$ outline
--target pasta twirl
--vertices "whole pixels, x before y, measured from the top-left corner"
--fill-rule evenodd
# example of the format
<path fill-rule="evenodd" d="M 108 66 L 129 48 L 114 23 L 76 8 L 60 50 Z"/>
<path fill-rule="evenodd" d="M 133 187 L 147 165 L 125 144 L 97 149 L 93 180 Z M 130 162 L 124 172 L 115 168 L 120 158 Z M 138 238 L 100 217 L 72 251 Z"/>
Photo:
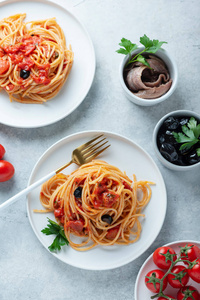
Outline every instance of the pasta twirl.
<path fill-rule="evenodd" d="M 67 48 L 64 33 L 54 18 L 36 21 L 24 22 L 26 14 L 18 14 L 5 18 L 0 21 L 0 89 L 4 89 L 8 94 L 11 101 L 14 100 L 23 103 L 42 103 L 54 97 L 60 91 L 68 76 L 72 67 L 73 61 L 73 54 L 71 47 Z"/>
<path fill-rule="evenodd" d="M 151 190 L 150 185 L 153 182 L 143 181 L 136 181 L 135 176 L 133 181 L 124 173 L 121 172 L 118 168 L 103 161 L 95 160 L 90 163 L 85 164 L 69 175 L 58 174 L 43 184 L 40 195 L 41 202 L 47 211 L 53 211 L 58 222 L 64 226 L 65 234 L 69 241 L 70 246 L 77 250 L 82 251 L 88 250 L 97 245 L 109 245 L 118 244 L 125 245 L 136 242 L 140 236 L 141 230 L 140 216 L 144 216 L 141 211 L 147 204 L 151 197 Z M 73 235 L 82 237 L 80 243 L 73 242 Z"/>

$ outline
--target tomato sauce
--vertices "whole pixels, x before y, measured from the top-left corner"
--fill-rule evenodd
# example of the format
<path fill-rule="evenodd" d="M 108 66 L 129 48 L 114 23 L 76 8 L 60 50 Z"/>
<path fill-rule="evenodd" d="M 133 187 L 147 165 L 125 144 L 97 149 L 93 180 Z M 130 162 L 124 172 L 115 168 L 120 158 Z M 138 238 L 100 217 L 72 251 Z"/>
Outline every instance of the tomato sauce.
<path fill-rule="evenodd" d="M 11 59 L 12 63 L 12 64 L 17 65 L 19 69 L 27 71 L 31 71 L 31 68 L 35 67 L 35 71 L 39 74 L 38 75 L 37 77 L 36 75 L 31 73 L 31 78 L 37 83 L 46 85 L 50 83 L 51 81 L 49 77 L 49 73 L 50 65 L 49 63 L 42 65 L 36 66 L 34 60 L 29 56 L 33 53 L 37 46 L 40 46 L 43 39 L 37 36 L 24 35 L 23 37 L 18 38 L 16 44 L 14 45 L 10 45 L 0 48 L 0 75 L 5 73 L 9 68 L 10 65 L 8 60 L 2 60 L 1 57 L 5 56 L 6 53 Z"/>
<path fill-rule="evenodd" d="M 119 197 L 119 195 L 112 190 L 108 189 L 107 184 L 108 182 L 104 180 L 100 182 L 94 190 L 92 195 L 93 203 L 93 204 L 95 208 L 99 208 L 101 206 L 108 207 L 108 208 L 113 206 L 114 202 L 115 204 Z"/>

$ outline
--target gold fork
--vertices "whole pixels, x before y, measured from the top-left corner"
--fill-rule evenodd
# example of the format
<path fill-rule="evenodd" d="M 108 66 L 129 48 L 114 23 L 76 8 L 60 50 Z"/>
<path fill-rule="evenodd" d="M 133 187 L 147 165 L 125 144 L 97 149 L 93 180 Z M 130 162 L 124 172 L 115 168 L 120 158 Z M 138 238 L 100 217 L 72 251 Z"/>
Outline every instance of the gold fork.
<path fill-rule="evenodd" d="M 31 191 L 52 177 L 60 172 L 71 164 L 74 163 L 80 166 L 93 160 L 94 159 L 107 149 L 107 148 L 111 146 L 107 144 L 108 142 L 105 137 L 104 138 L 102 134 L 92 139 L 80 146 L 75 149 L 72 153 L 72 158 L 70 162 L 66 164 L 65 164 L 59 168 L 57 170 L 53 171 L 36 182 L 32 184 L 17 194 L 6 201 L 0 205 L 0 210 L 7 207 L 8 206 L 13 203 L 21 197 L 28 194 Z"/>

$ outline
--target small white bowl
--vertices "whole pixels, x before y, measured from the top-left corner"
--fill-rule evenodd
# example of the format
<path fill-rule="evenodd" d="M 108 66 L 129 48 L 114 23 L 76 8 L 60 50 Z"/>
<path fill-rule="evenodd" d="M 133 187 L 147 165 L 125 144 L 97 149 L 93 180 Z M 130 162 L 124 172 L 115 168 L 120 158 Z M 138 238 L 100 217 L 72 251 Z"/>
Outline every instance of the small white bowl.
<path fill-rule="evenodd" d="M 129 55 L 125 56 L 120 65 L 119 73 L 120 81 L 121 85 L 126 96 L 129 100 L 138 105 L 143 106 L 151 106 L 159 103 L 162 102 L 170 97 L 175 90 L 177 85 L 178 76 L 178 72 L 175 60 L 169 52 L 163 49 L 159 49 L 156 53 L 155 55 L 159 58 L 164 61 L 168 69 L 170 76 L 172 80 L 172 84 L 170 88 L 165 94 L 158 98 L 152 99 L 143 99 L 139 97 L 138 97 L 130 91 L 124 81 L 123 73 L 124 69 L 125 66 L 129 59 Z M 145 47 L 141 47 L 132 52 L 132 55 L 141 52 L 144 48 Z"/>
<path fill-rule="evenodd" d="M 163 116 L 158 122 L 154 129 L 153 134 L 153 144 L 155 152 L 158 158 L 164 166 L 172 170 L 179 171 L 187 171 L 200 167 L 200 162 L 199 162 L 195 164 L 186 166 L 176 165 L 170 162 L 166 159 L 163 157 L 158 148 L 157 142 L 157 138 L 158 132 L 161 126 L 166 119 L 171 116 L 176 117 L 183 116 L 194 117 L 199 123 L 200 121 L 200 115 L 195 112 L 187 110 L 178 110 L 169 113 Z"/>

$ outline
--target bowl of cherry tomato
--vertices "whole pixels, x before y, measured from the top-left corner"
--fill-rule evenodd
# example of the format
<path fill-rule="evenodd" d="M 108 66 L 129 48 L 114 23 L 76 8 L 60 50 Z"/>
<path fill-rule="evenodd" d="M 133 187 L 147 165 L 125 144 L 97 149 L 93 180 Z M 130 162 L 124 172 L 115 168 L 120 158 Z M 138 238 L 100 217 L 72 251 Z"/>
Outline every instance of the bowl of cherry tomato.
<path fill-rule="evenodd" d="M 177 241 L 157 248 L 147 259 L 142 266 L 137 277 L 135 287 L 135 300 L 146 300 L 151 299 L 164 300 L 168 299 L 169 300 L 173 299 L 180 300 L 200 300 L 200 242 L 194 241 L 187 241 Z"/>

